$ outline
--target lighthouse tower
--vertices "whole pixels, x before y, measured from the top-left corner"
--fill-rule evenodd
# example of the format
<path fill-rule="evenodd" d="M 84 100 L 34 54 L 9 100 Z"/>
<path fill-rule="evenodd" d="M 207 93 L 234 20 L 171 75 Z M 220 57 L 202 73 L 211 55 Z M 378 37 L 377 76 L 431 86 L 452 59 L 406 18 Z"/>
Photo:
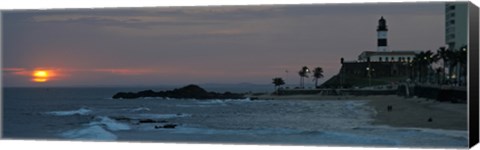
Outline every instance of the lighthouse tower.
<path fill-rule="evenodd" d="M 387 45 L 387 34 L 388 30 L 386 25 L 386 21 L 382 16 L 379 21 L 378 27 L 377 30 L 377 39 L 378 37 L 377 46 L 377 51 L 386 51 L 388 50 Z"/>

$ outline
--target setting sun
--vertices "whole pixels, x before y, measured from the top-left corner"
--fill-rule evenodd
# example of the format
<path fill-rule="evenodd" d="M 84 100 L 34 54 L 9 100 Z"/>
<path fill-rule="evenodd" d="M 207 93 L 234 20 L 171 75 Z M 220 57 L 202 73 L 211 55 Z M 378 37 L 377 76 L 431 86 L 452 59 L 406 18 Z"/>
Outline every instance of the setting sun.
<path fill-rule="evenodd" d="M 39 71 L 35 71 L 34 73 L 34 77 L 40 77 L 38 78 L 42 77 L 46 77 L 44 78 L 48 77 L 48 72 L 46 71 L 41 70 Z"/>
<path fill-rule="evenodd" d="M 33 73 L 33 77 L 32 81 L 35 82 L 47 82 L 51 76 L 52 73 L 50 71 L 44 70 L 35 70 Z"/>

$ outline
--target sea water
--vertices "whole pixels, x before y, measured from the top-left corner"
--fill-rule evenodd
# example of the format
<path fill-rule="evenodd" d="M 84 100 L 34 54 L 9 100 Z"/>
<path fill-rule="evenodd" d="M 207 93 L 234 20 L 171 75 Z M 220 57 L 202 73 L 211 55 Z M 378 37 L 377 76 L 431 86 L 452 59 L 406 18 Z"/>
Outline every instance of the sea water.
<path fill-rule="evenodd" d="M 467 131 L 414 128 L 396 128 L 383 125 L 379 126 L 370 125 L 375 112 L 372 108 L 366 105 L 367 101 L 363 100 L 326 100 L 322 101 L 300 100 L 225 100 L 165 99 L 149 98 L 129 100 L 110 99 L 112 95 L 120 91 L 137 91 L 143 89 L 129 88 L 3 88 L 3 138 L 16 139 L 76 140 L 89 141 L 131 141 L 201 143 L 222 143 L 288 145 L 322 145 L 345 146 L 418 147 L 455 147 L 462 148 L 467 147 L 468 141 Z M 176 124 L 176 128 L 157 128 L 167 124 Z M 154 120 L 155 122 L 140 123 L 141 120 Z"/>

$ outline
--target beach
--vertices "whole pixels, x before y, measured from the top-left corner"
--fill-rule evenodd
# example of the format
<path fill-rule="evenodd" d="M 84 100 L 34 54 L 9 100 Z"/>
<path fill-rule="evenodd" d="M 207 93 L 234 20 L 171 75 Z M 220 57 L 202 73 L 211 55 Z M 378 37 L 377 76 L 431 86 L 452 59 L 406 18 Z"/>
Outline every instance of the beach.
<path fill-rule="evenodd" d="M 261 95 L 256 97 L 259 99 L 278 100 L 291 100 L 295 99 L 310 100 L 366 100 L 368 101 L 367 105 L 375 110 L 372 125 L 385 125 L 393 127 L 424 128 L 438 129 L 455 130 L 467 130 L 467 104 L 458 103 L 440 102 L 423 98 L 406 98 L 394 95 L 384 96 L 331 96 L 309 95 L 289 95 L 285 96 L 269 95 Z M 387 108 L 390 105 L 392 108 L 390 112 Z M 430 123 L 428 120 L 431 119 Z"/>

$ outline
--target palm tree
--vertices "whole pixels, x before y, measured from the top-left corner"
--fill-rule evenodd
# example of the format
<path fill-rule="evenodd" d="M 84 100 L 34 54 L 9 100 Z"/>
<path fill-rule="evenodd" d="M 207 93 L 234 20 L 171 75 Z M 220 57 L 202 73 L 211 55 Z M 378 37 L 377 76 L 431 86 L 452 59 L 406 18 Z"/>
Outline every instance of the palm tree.
<path fill-rule="evenodd" d="M 313 71 L 313 75 L 314 79 L 313 79 L 315 82 L 315 88 L 318 88 L 318 79 L 325 77 L 323 75 L 323 69 L 320 67 L 316 67 Z"/>
<path fill-rule="evenodd" d="M 443 73 L 444 69 L 440 67 L 438 68 L 435 69 L 435 70 L 437 77 L 437 84 L 441 84 L 441 82 L 443 78 L 442 78 L 444 71 Z"/>
<path fill-rule="evenodd" d="M 460 48 L 461 49 L 457 51 L 457 55 L 459 66 L 459 76 L 458 80 L 460 85 L 463 85 L 466 78 L 467 66 L 467 46 L 464 46 Z"/>
<path fill-rule="evenodd" d="M 427 53 L 429 59 L 427 59 L 428 66 L 427 68 L 428 70 L 426 71 L 431 72 L 429 76 L 430 81 L 428 82 L 433 83 L 435 82 L 434 77 L 435 79 L 435 70 L 433 68 L 433 64 L 437 63 L 440 59 L 440 56 L 437 54 L 435 54 L 431 51 L 429 50 L 425 53 Z"/>
<path fill-rule="evenodd" d="M 445 47 L 441 47 L 437 50 L 437 54 L 439 58 L 440 59 L 444 62 L 442 63 L 443 65 L 442 71 L 443 75 L 445 72 L 445 70 L 447 63 L 448 65 L 448 59 L 447 55 L 448 51 Z M 444 82 L 445 84 L 445 76 L 444 74 L 442 77 L 441 80 L 442 85 Z"/>
<path fill-rule="evenodd" d="M 304 86 L 304 78 L 308 78 L 308 73 L 310 72 L 308 68 L 309 67 L 303 66 L 302 68 L 298 73 L 300 77 L 300 86 L 303 90 Z"/>
<path fill-rule="evenodd" d="M 278 77 L 274 78 L 273 77 L 273 82 L 272 82 L 275 86 L 275 90 L 278 96 L 279 91 L 278 87 L 285 84 L 284 80 L 282 78 Z"/>
<path fill-rule="evenodd" d="M 423 69 L 423 67 L 425 63 L 426 58 L 425 55 L 425 51 L 424 53 L 423 51 L 415 55 L 414 60 L 413 58 L 414 72 L 415 72 L 414 75 L 416 80 L 420 82 L 422 81 Z"/>
<path fill-rule="evenodd" d="M 461 60 L 460 61 L 457 53 L 457 52 L 453 50 L 447 50 L 446 55 L 447 58 L 449 63 L 448 62 L 449 68 L 449 78 L 451 82 L 453 77 L 454 78 L 454 76 L 453 76 L 455 71 L 454 70 L 455 66 L 457 66 Z"/>
<path fill-rule="evenodd" d="M 416 66 L 418 78 L 419 81 L 424 82 L 428 80 L 428 73 L 430 69 L 431 71 L 431 65 L 434 62 L 438 61 L 438 56 L 433 54 L 434 53 L 429 50 L 425 52 L 420 52 L 420 53 L 415 55 L 414 61 L 414 65 Z"/>

